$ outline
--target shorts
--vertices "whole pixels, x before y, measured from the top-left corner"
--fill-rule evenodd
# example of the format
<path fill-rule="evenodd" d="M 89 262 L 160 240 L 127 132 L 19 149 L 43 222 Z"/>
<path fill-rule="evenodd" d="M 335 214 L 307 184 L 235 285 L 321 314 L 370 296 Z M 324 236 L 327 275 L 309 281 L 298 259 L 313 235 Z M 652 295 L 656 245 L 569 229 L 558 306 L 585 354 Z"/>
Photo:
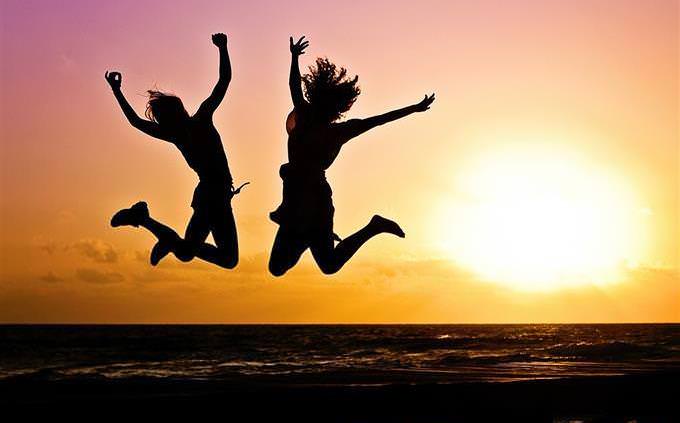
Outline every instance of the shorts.
<path fill-rule="evenodd" d="M 315 237 L 321 234 L 333 233 L 333 223 L 334 209 L 332 199 L 332 191 L 323 173 L 317 175 L 297 174 L 291 171 L 288 166 L 283 165 L 280 173 L 283 180 L 283 200 L 281 204 L 274 212 L 270 213 L 270 219 L 291 232 L 303 237 Z"/>
<path fill-rule="evenodd" d="M 191 207 L 197 212 L 204 212 L 209 214 L 214 213 L 219 213 L 225 209 L 231 209 L 231 201 L 232 195 L 230 186 L 223 182 L 212 182 L 200 181 L 194 191 Z"/>

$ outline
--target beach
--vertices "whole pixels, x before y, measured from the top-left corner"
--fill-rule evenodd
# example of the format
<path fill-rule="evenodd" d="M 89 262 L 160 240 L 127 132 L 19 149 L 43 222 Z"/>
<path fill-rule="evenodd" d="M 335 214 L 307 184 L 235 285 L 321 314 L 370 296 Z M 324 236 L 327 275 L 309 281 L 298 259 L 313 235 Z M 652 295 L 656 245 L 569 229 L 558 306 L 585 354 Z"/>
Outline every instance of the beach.
<path fill-rule="evenodd" d="M 202 422 L 212 415 L 249 421 L 439 422 L 443 421 L 628 422 L 671 422 L 680 420 L 680 410 L 676 396 L 680 387 L 678 373 L 614 376 L 516 382 L 390 384 L 363 386 L 347 384 L 351 379 L 349 375 L 324 383 L 311 383 L 303 380 L 286 382 L 254 378 L 249 381 L 203 381 L 140 379 L 120 381 L 94 380 L 67 380 L 48 382 L 22 378 L 0 382 L 1 403 L 4 410 L 22 411 L 25 415 L 45 415 L 65 417 L 85 417 L 101 414 L 104 409 L 107 418 L 144 415 L 159 417 L 190 415 Z"/>
<path fill-rule="evenodd" d="M 208 421 L 216 416 L 233 421 L 437 422 L 452 421 L 593 422 L 680 422 L 677 394 L 680 389 L 679 325 L 243 325 L 0 326 L 0 404 L 3 410 L 19 411 L 24 415 L 91 419 L 94 415 L 120 419 L 143 416 L 154 418 L 186 416 L 193 421 Z"/>

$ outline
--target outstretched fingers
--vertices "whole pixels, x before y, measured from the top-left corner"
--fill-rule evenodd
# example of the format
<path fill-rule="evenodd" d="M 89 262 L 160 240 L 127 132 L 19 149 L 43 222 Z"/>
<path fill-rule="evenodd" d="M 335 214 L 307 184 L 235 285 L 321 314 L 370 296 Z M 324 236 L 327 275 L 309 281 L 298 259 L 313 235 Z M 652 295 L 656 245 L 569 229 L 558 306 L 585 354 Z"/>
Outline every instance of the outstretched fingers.
<path fill-rule="evenodd" d="M 427 104 L 432 104 L 435 98 L 435 94 L 433 93 L 430 95 L 425 95 L 425 101 L 429 103 Z"/>
<path fill-rule="evenodd" d="M 430 95 L 425 95 L 423 99 L 418 105 L 419 110 L 422 111 L 428 110 L 435 99 L 435 94 L 433 93 Z"/>
<path fill-rule="evenodd" d="M 295 43 L 293 38 L 292 35 L 289 39 L 289 41 L 290 49 L 291 53 L 298 55 L 304 54 L 304 50 L 309 46 L 309 42 L 305 40 L 305 36 L 301 36 Z"/>

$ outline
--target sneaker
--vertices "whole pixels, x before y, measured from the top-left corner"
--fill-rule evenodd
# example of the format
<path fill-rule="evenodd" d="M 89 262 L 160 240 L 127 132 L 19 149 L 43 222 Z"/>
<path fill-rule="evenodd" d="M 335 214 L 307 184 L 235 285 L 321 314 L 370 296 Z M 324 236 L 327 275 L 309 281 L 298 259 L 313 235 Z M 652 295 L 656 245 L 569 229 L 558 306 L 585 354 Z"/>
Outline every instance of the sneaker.
<path fill-rule="evenodd" d="M 144 219 L 149 217 L 149 213 L 147 205 L 145 202 L 140 201 L 129 208 L 118 211 L 112 218 L 110 223 L 112 227 L 116 227 L 125 225 L 129 225 L 137 227 L 142 223 Z"/>

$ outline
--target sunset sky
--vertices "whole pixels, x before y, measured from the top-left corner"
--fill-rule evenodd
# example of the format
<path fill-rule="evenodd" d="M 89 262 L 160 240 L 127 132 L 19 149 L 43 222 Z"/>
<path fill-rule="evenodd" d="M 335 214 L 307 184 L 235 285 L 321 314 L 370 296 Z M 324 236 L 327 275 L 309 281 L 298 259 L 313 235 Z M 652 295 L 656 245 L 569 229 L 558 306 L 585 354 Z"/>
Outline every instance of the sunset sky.
<path fill-rule="evenodd" d="M 678 1 L 621 0 L 342 1 L 57 1 L 3 0 L 0 9 L 0 322 L 502 322 L 680 322 L 678 67 Z M 406 240 L 385 236 L 369 241 L 338 275 L 322 276 L 308 252 L 294 269 L 280 279 L 268 275 L 266 263 L 277 226 L 267 219 L 282 197 L 278 167 L 286 161 L 285 117 L 291 108 L 288 86 L 288 36 L 306 35 L 311 44 L 301 61 L 303 72 L 316 56 L 326 56 L 359 76 L 362 93 L 347 117 L 364 117 L 418 102 L 425 93 L 437 92 L 432 110 L 371 131 L 348 144 L 327 174 L 334 191 L 336 233 L 343 237 L 362 227 L 375 212 L 398 221 L 407 233 Z M 103 77 L 105 69 L 123 73 L 123 91 L 140 115 L 144 112 L 145 90 L 155 87 L 177 93 L 192 112 L 208 94 L 217 78 L 218 52 L 209 39 L 213 32 L 226 32 L 234 75 L 226 99 L 215 115 L 236 183 L 252 182 L 233 202 L 240 237 L 241 261 L 231 272 L 197 261 L 185 265 L 171 256 L 154 269 L 147 263 L 153 237 L 141 229 L 108 227 L 112 213 L 143 198 L 153 216 L 183 233 L 196 178 L 173 145 L 150 139 L 127 124 Z"/>

